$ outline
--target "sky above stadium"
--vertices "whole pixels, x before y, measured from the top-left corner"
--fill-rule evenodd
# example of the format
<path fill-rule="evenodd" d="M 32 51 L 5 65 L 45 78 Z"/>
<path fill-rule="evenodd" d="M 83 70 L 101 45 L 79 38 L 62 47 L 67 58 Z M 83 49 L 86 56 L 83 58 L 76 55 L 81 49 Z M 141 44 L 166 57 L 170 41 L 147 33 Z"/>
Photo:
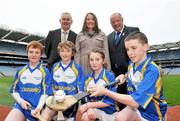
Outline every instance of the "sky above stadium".
<path fill-rule="evenodd" d="M 59 19 L 62 12 L 71 12 L 73 19 L 73 23 L 71 29 L 78 33 L 79 33 L 82 27 L 83 21 L 86 13 L 91 12 L 95 13 L 98 19 L 99 26 L 107 35 L 113 30 L 110 24 L 110 20 L 109 19 L 110 15 L 114 12 L 120 12 L 123 16 L 125 25 L 130 26 L 136 26 L 140 28 L 140 30 L 146 34 L 149 40 L 150 45 L 155 44 L 160 44 L 170 42 L 175 42 L 180 41 L 180 0 L 0 0 L 1 5 L 0 10 L 0 25 L 7 26 L 11 29 L 16 30 L 20 30 L 25 31 L 31 33 L 40 34 L 46 36 L 49 30 L 60 28 Z"/>

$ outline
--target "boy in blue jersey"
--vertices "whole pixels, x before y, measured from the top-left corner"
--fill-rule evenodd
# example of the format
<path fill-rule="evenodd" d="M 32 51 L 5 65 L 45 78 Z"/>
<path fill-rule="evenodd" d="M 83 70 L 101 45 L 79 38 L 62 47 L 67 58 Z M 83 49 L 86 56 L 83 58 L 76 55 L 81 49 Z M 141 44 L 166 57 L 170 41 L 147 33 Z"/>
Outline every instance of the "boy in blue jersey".
<path fill-rule="evenodd" d="M 73 57 L 74 57 L 76 51 L 75 46 L 71 41 L 64 41 L 60 43 L 59 44 L 57 48 L 58 53 L 61 59 L 61 60 L 53 65 L 51 74 L 52 76 L 53 85 L 54 93 L 58 90 L 62 90 L 64 91 L 66 95 L 73 95 L 83 91 L 84 74 L 81 67 L 73 61 Z M 65 119 L 65 120 L 70 121 L 74 120 L 74 117 L 76 113 L 78 105 L 74 105 L 74 106 L 64 112 L 63 112 Z M 42 114 L 48 121 L 58 112 L 51 110 L 47 107 L 43 113 Z"/>
<path fill-rule="evenodd" d="M 162 86 L 162 81 L 160 71 L 157 65 L 153 62 L 151 57 L 147 54 L 147 52 L 149 48 L 147 37 L 141 32 L 134 32 L 128 36 L 125 40 L 125 45 L 127 52 L 128 55 L 131 60 L 128 67 L 127 78 L 128 86 L 127 84 L 128 94 L 130 95 L 120 94 L 111 91 L 104 88 L 97 88 L 95 87 L 91 88 L 91 92 L 92 92 L 91 96 L 94 96 L 105 95 L 112 98 L 113 99 L 126 105 L 127 105 L 127 107 L 121 111 L 117 113 L 116 113 L 115 117 L 116 121 L 163 121 L 166 119 L 164 118 L 167 108 L 167 104 L 163 95 Z M 124 75 L 121 75 L 117 78 L 119 78 L 121 83 L 123 83 L 124 79 Z"/>
<path fill-rule="evenodd" d="M 46 68 L 39 62 L 41 56 L 43 52 L 43 48 L 42 44 L 37 41 L 31 41 L 27 46 L 26 50 L 29 61 L 29 64 L 26 65 L 18 69 L 15 76 L 14 81 L 11 87 L 10 91 L 12 95 L 16 102 L 13 108 L 6 118 L 5 121 L 22 121 L 26 120 L 31 121 L 35 121 L 37 120 L 36 115 L 40 113 L 41 110 L 45 103 L 46 98 L 52 93 L 51 83 L 50 74 L 47 68 Z M 30 106 L 33 110 L 31 112 L 29 109 Z"/>
<path fill-rule="evenodd" d="M 112 115 L 115 111 L 116 113 L 115 101 L 112 99 L 106 96 L 99 96 L 97 97 L 88 97 L 87 99 L 87 103 L 84 104 L 80 106 L 76 115 L 76 121 L 90 121 L 98 119 L 104 121 L 110 121 L 114 120 Z M 114 77 L 113 73 L 112 73 L 104 68 L 105 60 L 105 55 L 103 51 L 98 49 L 94 49 L 90 52 L 89 57 L 89 61 L 90 67 L 92 70 L 93 71 L 89 74 L 87 76 L 85 80 L 84 91 L 86 91 L 90 90 L 91 87 L 95 85 L 97 86 L 97 88 L 101 87 L 114 81 L 115 81 L 115 77 Z M 116 88 L 114 87 L 110 89 L 112 91 L 116 91 Z"/>

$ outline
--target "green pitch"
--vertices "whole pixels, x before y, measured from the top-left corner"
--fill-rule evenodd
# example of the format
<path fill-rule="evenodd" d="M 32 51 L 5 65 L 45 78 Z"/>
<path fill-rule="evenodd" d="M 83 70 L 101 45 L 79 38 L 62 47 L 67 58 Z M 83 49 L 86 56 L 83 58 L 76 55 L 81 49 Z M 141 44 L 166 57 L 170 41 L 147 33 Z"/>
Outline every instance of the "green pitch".
<path fill-rule="evenodd" d="M 13 77 L 0 77 L 0 105 L 6 105 L 11 106 L 12 105 L 14 101 L 12 97 L 9 92 L 10 87 L 13 81 Z"/>
<path fill-rule="evenodd" d="M 180 95 L 179 97 L 180 91 L 180 75 L 167 75 L 169 76 L 164 76 L 163 79 L 163 84 L 164 94 L 169 106 L 174 105 L 180 105 Z M 14 101 L 9 92 L 9 89 L 13 81 L 13 78 L 11 77 L 0 77 L 0 105 L 5 105 L 12 106 L 12 105 Z"/>
<path fill-rule="evenodd" d="M 164 94 L 166 99 L 168 103 L 168 105 L 180 105 L 180 75 L 167 75 L 169 76 L 164 76 L 163 78 L 163 82 Z"/>

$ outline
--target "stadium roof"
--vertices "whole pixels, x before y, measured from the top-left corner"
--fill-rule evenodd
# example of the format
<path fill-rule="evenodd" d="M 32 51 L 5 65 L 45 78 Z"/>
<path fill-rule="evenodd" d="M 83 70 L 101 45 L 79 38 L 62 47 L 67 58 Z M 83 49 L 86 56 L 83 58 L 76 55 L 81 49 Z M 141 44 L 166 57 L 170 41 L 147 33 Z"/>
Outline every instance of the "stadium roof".
<path fill-rule="evenodd" d="M 155 51 L 160 51 L 158 50 L 162 51 L 160 50 L 164 51 L 162 50 L 167 50 L 180 49 L 180 41 L 176 41 L 178 42 L 170 42 L 162 44 L 152 45 L 151 45 L 149 50 L 150 52 Z"/>
<path fill-rule="evenodd" d="M 43 41 L 45 37 L 41 35 L 35 34 L 31 34 L 21 30 L 22 31 L 18 30 L 14 30 L 8 29 L 8 28 L 4 26 L 0 26 L 0 40 L 11 40 L 17 42 L 23 42 L 28 43 L 33 40 L 36 40 L 41 42 L 42 44 L 43 42 Z M 180 40 L 176 42 L 170 42 L 162 44 L 151 45 L 149 51 L 150 52 L 158 51 L 169 50 L 176 49 L 180 49 Z"/>
<path fill-rule="evenodd" d="M 0 26 L 0 40 L 12 40 L 16 42 L 23 42 L 27 43 L 33 40 L 36 40 L 41 42 L 42 44 L 45 37 L 37 34 L 33 34 L 18 30 L 13 30 L 5 28 Z"/>

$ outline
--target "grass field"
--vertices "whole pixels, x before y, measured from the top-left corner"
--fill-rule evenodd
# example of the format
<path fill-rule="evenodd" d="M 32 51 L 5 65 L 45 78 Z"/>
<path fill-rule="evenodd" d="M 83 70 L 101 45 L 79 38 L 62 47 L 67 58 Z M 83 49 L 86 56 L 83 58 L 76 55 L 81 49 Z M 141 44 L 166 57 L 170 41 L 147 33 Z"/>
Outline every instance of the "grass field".
<path fill-rule="evenodd" d="M 180 95 L 179 97 L 180 91 L 180 75 L 167 75 L 169 76 L 164 76 L 163 78 L 163 82 L 164 94 L 167 101 L 169 105 L 169 106 L 176 105 L 180 105 Z M 0 104 L 2 105 L 6 105 L 10 106 L 12 105 L 14 101 L 11 96 L 9 92 L 9 89 L 13 81 L 13 78 L 11 77 L 1 77 L 0 80 Z"/>
<path fill-rule="evenodd" d="M 164 76 L 163 78 L 163 82 L 164 94 L 167 101 L 169 105 L 180 105 L 180 75 L 167 75 L 169 76 Z"/>
<path fill-rule="evenodd" d="M 13 78 L 11 77 L 0 77 L 0 104 L 2 105 L 6 105 L 11 106 L 12 105 L 14 101 L 9 92 L 10 87 L 13 81 Z"/>

